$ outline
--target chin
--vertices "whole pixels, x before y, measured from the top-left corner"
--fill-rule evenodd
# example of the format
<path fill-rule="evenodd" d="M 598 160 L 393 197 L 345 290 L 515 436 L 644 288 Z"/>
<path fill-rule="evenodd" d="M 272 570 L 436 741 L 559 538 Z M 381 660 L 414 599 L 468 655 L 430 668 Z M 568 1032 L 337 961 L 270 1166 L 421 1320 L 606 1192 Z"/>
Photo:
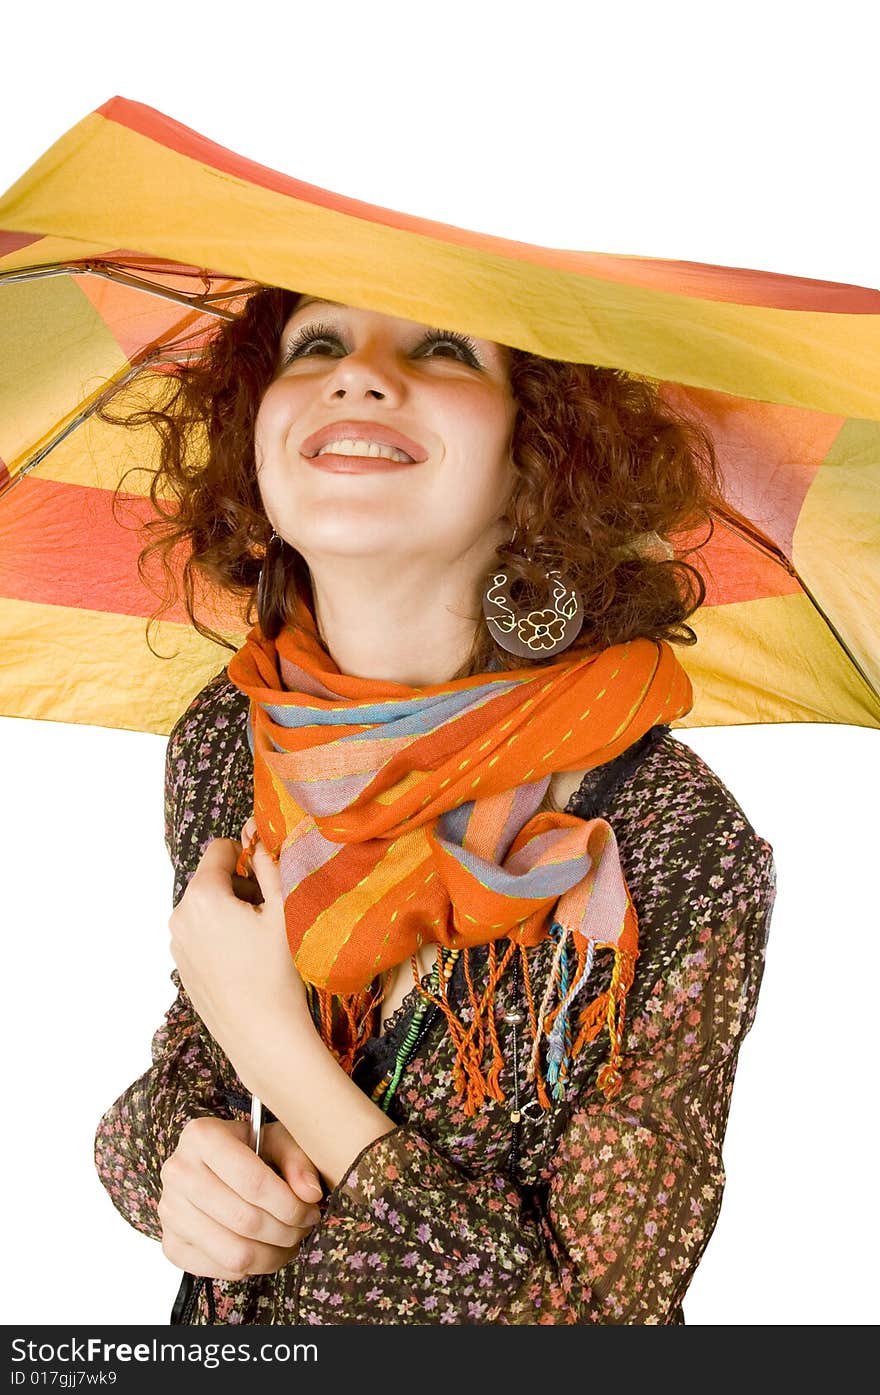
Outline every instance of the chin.
<path fill-rule="evenodd" d="M 426 547 L 434 540 L 426 527 L 424 510 L 403 517 L 397 507 L 340 509 L 339 504 L 324 503 L 320 505 L 304 504 L 299 527 L 287 535 L 305 557 L 311 552 L 366 557 L 399 552 L 404 549 L 410 552 L 422 545 Z M 307 533 L 301 526 L 303 516 L 310 520 Z"/>
<path fill-rule="evenodd" d="M 311 536 L 306 540 L 292 543 L 307 561 L 330 557 L 353 559 L 360 558 L 365 562 L 377 559 L 413 553 L 412 533 L 405 537 L 398 535 L 391 537 L 385 529 L 381 535 L 369 536 L 363 528 L 354 533 L 325 534 L 319 537 Z"/>

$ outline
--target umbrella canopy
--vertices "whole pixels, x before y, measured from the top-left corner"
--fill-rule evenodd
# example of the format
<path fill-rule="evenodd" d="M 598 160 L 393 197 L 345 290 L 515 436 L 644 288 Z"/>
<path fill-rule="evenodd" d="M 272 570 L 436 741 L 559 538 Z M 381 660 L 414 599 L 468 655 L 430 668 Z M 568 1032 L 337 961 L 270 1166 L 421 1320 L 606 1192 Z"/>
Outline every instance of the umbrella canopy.
<path fill-rule="evenodd" d="M 695 703 L 681 727 L 780 722 L 880 723 L 880 292 L 855 286 L 684 262 L 549 249 L 452 227 L 348 199 L 247 161 L 144 105 L 115 98 L 67 132 L 0 201 L 0 713 L 164 732 L 229 652 L 195 634 L 182 610 L 169 612 L 155 630 L 151 652 L 144 625 L 157 603 L 135 568 L 149 514 L 150 434 L 104 425 L 92 414 L 110 390 L 147 367 L 195 352 L 221 319 L 238 313 L 254 285 L 273 285 L 475 335 L 554 358 L 618 368 L 654 379 L 669 402 L 710 430 L 723 473 L 725 504 L 712 539 L 690 559 L 707 581 L 707 598 L 691 621 L 699 643 L 676 650 L 694 685 Z M 221 598 L 207 598 L 216 627 L 237 641 L 245 623 Z"/>

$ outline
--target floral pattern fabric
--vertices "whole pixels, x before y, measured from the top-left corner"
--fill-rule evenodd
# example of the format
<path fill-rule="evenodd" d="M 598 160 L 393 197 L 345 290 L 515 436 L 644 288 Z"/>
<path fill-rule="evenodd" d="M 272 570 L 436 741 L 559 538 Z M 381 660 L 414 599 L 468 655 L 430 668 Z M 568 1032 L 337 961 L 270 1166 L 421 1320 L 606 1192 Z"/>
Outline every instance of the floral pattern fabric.
<path fill-rule="evenodd" d="M 509 974 L 495 995 L 505 1097 L 468 1118 L 451 1091 L 452 1051 L 440 1018 L 423 1030 L 389 1109 L 397 1128 L 366 1147 L 321 1205 L 322 1217 L 291 1262 L 274 1274 L 212 1283 L 218 1324 L 682 1324 L 682 1301 L 717 1220 L 725 1181 L 722 1148 L 739 1048 L 754 1019 L 776 886 L 772 847 L 756 833 L 733 796 L 700 757 L 663 727 L 656 727 L 628 752 L 586 775 L 566 811 L 612 824 L 639 921 L 640 949 L 623 1038 L 623 1088 L 609 1104 L 596 1086 L 596 1073 L 608 1055 L 605 1035 L 573 1060 L 566 1099 L 543 1112 L 524 1073 L 524 1042 L 519 1042 L 519 1123 L 511 1120 L 514 1091 L 510 1012 L 523 1006 L 518 980 Z M 176 998 L 152 1041 L 152 1066 L 120 1096 L 98 1123 L 95 1164 L 114 1205 L 132 1226 L 159 1240 L 160 1169 L 190 1118 L 248 1118 L 250 1100 L 233 1068 L 195 1013 L 174 969 Z M 252 808 L 252 766 L 246 731 L 247 701 L 221 672 L 196 698 L 169 737 L 166 761 L 166 840 L 175 870 L 175 903 L 212 837 L 237 837 Z M 415 986 L 380 1036 L 367 1043 L 353 1073 L 366 1091 L 382 1077 L 412 1019 L 419 993 Z M 548 940 L 528 952 L 534 998 L 540 1002 L 555 946 Z M 590 998 L 607 986 L 611 956 L 598 956 L 589 987 Z M 210 1321 L 204 1291 L 191 1321 Z"/>

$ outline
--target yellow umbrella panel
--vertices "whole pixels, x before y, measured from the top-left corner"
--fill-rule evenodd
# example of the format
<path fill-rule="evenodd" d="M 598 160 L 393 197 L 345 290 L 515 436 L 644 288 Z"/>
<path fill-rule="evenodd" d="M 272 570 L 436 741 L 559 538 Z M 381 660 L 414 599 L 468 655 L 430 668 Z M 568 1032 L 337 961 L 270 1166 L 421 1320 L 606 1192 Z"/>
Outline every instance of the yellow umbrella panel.
<path fill-rule="evenodd" d="M 676 652 L 694 680 L 695 706 L 680 726 L 813 721 L 880 727 L 880 293 L 870 289 L 740 269 L 552 249 L 491 237 L 347 199 L 241 158 L 151 109 L 116 97 L 61 138 L 0 201 L 0 712 L 164 732 L 228 652 L 195 635 L 181 610 L 168 612 L 153 634 L 154 656 L 144 631 L 157 602 L 136 568 L 149 511 L 147 433 L 110 428 L 92 414 L 109 388 L 198 347 L 221 319 L 238 312 L 249 287 L 271 284 L 462 331 L 555 358 L 616 367 L 656 380 L 668 401 L 710 429 L 724 478 L 727 507 L 710 542 L 690 559 L 707 579 L 707 600 L 691 621 L 700 642 Z M 235 639 L 245 621 L 218 598 L 209 599 L 218 629 Z"/>

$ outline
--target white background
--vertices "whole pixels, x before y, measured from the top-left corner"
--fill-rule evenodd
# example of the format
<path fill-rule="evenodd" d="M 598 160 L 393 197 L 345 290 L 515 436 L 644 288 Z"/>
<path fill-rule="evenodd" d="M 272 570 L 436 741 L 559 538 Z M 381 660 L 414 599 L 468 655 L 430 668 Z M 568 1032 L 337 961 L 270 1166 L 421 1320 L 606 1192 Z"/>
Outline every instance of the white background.
<path fill-rule="evenodd" d="M 115 93 L 145 102 L 247 156 L 329 189 L 442 221 L 549 245 L 713 262 L 877 286 L 876 12 L 869 6 L 628 4 L 500 3 L 278 5 L 167 4 L 155 2 L 132 11 L 96 4 L 73 19 L 68 7 L 33 12 L 19 5 L 4 17 L 4 81 L 0 91 L 0 188 L 5 188 L 64 131 Z M 6 719 L 0 722 L 0 837 L 4 851 L 4 1134 L 2 1151 L 3 1313 L 5 1323 L 166 1323 L 180 1277 L 156 1243 L 132 1230 L 115 1212 L 92 1167 L 92 1140 L 99 1116 L 149 1064 L 149 1040 L 173 998 L 167 928 L 171 880 L 162 840 L 162 737 Z M 878 744 L 876 731 L 794 724 L 678 733 L 708 761 L 776 852 L 779 890 L 757 1023 L 742 1050 L 725 1150 L 728 1181 L 721 1217 L 684 1305 L 689 1324 L 843 1324 L 876 1322 L 876 1064 Z"/>

